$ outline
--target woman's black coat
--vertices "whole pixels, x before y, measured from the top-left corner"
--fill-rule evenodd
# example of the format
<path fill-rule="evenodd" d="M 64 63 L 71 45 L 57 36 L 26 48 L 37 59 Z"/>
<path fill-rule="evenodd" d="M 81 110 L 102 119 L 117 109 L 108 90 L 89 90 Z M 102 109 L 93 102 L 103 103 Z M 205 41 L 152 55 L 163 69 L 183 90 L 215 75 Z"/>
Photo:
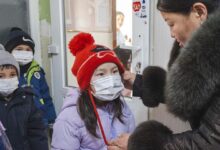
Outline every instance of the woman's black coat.
<path fill-rule="evenodd" d="M 141 96 L 145 105 L 150 106 L 156 106 L 161 102 L 166 103 L 169 111 L 183 120 L 190 122 L 192 130 L 177 134 L 173 134 L 167 127 L 155 121 L 148 121 L 138 126 L 129 139 L 128 150 L 206 150 L 220 150 L 220 11 L 209 17 L 193 35 L 184 48 L 181 49 L 178 56 L 167 73 L 161 69 L 155 69 L 156 67 L 146 69 L 142 77 L 138 76 L 135 85 L 142 83 L 142 88 L 136 88 L 134 94 Z"/>

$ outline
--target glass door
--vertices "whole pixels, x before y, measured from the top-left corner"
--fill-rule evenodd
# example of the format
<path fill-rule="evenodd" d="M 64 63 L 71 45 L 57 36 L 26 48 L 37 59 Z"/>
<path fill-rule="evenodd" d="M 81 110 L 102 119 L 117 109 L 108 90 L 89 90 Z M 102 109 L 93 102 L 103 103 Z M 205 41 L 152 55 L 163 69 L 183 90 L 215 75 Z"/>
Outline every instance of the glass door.
<path fill-rule="evenodd" d="M 27 32 L 31 33 L 30 32 L 29 23 L 29 8 L 28 1 L 30 0 L 21 0 L 17 1 L 13 0 L 1 0 L 0 3 L 0 21 L 1 19 L 0 28 L 0 43 L 4 43 L 5 42 L 5 38 L 7 35 L 11 27 L 16 27 L 16 26 L 21 28 Z"/>
<path fill-rule="evenodd" d="M 74 35 L 75 35 L 81 31 L 86 32 L 88 32 L 92 34 L 95 40 L 95 43 L 107 46 L 108 47 L 113 48 L 112 39 L 112 32 L 113 34 L 112 25 L 112 13 L 113 1 L 99 0 L 64 0 L 65 18 L 65 26 L 64 26 L 66 42 L 65 41 L 66 47 L 66 63 L 65 61 L 66 67 L 66 85 L 69 86 L 78 86 L 76 80 L 71 71 L 71 67 L 72 67 L 74 61 L 74 57 L 69 51 L 68 47 L 68 43 Z"/>
<path fill-rule="evenodd" d="M 144 49 L 146 49 L 146 55 L 148 52 L 148 48 L 144 48 L 143 40 L 148 41 L 148 38 L 144 39 L 145 35 L 149 33 L 147 32 L 143 33 L 141 38 L 138 39 L 136 43 L 132 41 L 133 32 L 132 28 L 133 22 L 132 7 L 133 1 L 129 0 L 129 4 L 127 0 L 84 0 L 51 0 L 51 14 L 52 20 L 51 24 L 52 28 L 52 45 L 50 46 L 50 50 L 52 54 L 52 92 L 57 112 L 59 112 L 61 108 L 65 94 L 67 89 L 71 86 L 78 87 L 76 80 L 71 71 L 72 66 L 74 61 L 74 56 L 70 52 L 68 48 L 68 44 L 71 38 L 79 32 L 81 31 L 88 32 L 92 34 L 97 44 L 101 44 L 113 49 L 117 46 L 118 41 L 116 41 L 116 15 L 118 11 L 122 11 L 125 15 L 124 23 L 124 27 L 129 27 L 124 29 L 122 27 L 122 31 L 128 37 L 123 46 L 131 46 L 127 49 L 132 48 L 132 43 L 140 45 Z M 135 116 L 137 124 L 148 119 L 148 109 L 144 106 L 139 98 L 131 98 L 126 98 L 128 104 L 132 110 Z M 138 32 L 148 31 L 144 29 L 143 31 L 139 31 L 133 35 L 140 33 Z M 136 28 L 139 24 L 135 24 Z M 143 23 L 143 19 L 141 19 L 142 24 Z M 147 62 L 148 58 L 145 59 Z M 138 44 L 141 43 L 142 45 Z"/>
<path fill-rule="evenodd" d="M 74 61 L 74 56 L 70 52 L 68 48 L 68 44 L 71 38 L 75 35 L 81 31 L 88 32 L 92 34 L 97 44 L 104 45 L 108 47 L 113 48 L 113 40 L 112 13 L 112 9 L 115 1 L 97 0 L 62 0 L 64 1 L 56 0 L 51 0 L 51 14 L 52 20 L 51 24 L 52 28 L 52 44 L 50 47 L 50 52 L 52 55 L 52 93 L 54 98 L 56 109 L 59 112 L 63 102 L 63 97 L 65 94 L 67 89 L 72 86 L 77 87 L 77 82 L 71 71 L 72 66 Z"/>

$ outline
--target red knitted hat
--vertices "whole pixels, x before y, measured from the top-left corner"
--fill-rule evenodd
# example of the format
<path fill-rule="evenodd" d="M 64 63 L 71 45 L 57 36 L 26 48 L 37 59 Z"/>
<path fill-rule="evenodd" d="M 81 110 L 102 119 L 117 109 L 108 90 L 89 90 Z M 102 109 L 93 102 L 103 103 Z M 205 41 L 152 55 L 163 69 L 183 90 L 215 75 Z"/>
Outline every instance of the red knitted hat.
<path fill-rule="evenodd" d="M 115 63 L 118 67 L 120 73 L 122 74 L 124 72 L 124 68 L 123 65 L 114 52 L 114 51 L 104 46 L 94 44 L 94 40 L 91 34 L 82 32 L 73 37 L 69 43 L 69 48 L 71 52 L 75 57 L 75 61 L 72 68 L 72 73 L 77 77 L 77 81 L 81 90 L 85 90 L 89 87 L 91 78 L 96 68 L 100 65 L 104 63 L 110 62 Z"/>

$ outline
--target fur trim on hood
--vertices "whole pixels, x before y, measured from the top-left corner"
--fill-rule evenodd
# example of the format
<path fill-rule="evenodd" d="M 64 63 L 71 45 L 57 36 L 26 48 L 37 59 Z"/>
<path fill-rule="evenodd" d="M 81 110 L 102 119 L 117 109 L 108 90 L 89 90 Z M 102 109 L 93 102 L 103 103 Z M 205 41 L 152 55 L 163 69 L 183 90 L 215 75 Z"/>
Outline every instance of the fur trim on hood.
<path fill-rule="evenodd" d="M 216 91 L 217 86 L 220 84 L 220 20 L 220 11 L 218 11 L 207 19 L 204 23 L 193 35 L 184 48 L 182 48 L 180 53 L 178 57 L 174 63 L 171 67 L 167 75 L 166 93 L 166 102 L 169 110 L 177 116 L 185 120 L 189 120 L 196 117 L 200 116 L 204 109 L 206 109 Z"/>

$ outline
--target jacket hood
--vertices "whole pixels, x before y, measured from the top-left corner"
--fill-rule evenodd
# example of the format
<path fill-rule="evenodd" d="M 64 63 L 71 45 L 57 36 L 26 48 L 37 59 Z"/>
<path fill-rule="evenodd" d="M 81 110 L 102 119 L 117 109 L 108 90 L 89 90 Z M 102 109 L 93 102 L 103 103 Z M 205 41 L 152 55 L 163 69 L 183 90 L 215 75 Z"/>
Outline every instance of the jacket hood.
<path fill-rule="evenodd" d="M 216 91 L 216 87 L 220 84 L 220 25 L 220 11 L 218 10 L 217 12 L 210 16 L 192 36 L 184 48 L 182 48 L 180 53 L 178 57 L 175 61 L 167 75 L 166 96 L 166 102 L 169 110 L 177 116 L 185 120 L 189 120 L 196 117 L 200 116 L 202 111 L 208 107 L 207 105 L 209 104 Z"/>
<path fill-rule="evenodd" d="M 72 106 L 76 106 L 77 104 L 78 99 L 80 91 L 79 93 L 79 89 L 75 88 L 69 88 L 67 91 L 67 92 L 64 98 L 64 102 L 61 110 L 62 112 L 63 110 Z"/>

